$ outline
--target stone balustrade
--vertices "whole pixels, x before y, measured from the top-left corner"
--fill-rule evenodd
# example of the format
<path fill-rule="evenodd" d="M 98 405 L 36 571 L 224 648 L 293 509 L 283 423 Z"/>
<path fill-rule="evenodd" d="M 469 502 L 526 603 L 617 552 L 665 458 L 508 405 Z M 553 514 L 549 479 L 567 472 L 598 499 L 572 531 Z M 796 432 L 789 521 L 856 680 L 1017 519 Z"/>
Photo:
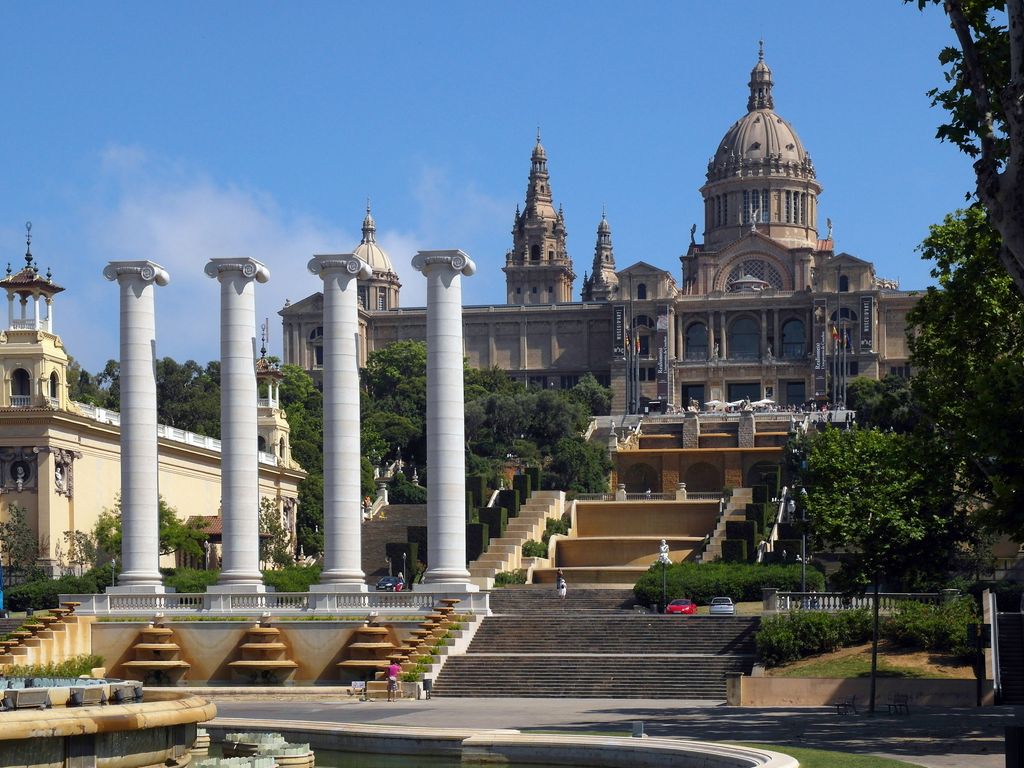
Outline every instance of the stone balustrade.
<path fill-rule="evenodd" d="M 814 592 L 782 591 L 772 588 L 765 588 L 763 592 L 763 608 L 765 612 L 784 612 L 792 610 L 815 610 L 831 612 L 847 610 L 872 608 L 873 593 L 869 592 L 862 595 L 850 595 L 838 592 Z M 936 604 L 959 596 L 959 590 L 945 590 L 934 593 L 905 593 L 883 592 L 879 593 L 880 612 L 893 612 L 902 602 L 913 601 L 929 604 Z"/>

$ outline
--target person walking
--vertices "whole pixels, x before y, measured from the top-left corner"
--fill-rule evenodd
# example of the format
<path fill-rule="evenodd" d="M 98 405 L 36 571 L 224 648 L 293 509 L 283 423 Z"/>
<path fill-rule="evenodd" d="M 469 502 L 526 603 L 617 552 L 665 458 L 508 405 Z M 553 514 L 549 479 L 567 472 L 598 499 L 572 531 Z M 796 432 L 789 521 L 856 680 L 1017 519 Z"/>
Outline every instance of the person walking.
<path fill-rule="evenodd" d="M 567 585 L 566 581 L 564 577 L 559 577 L 556 583 L 557 593 L 559 598 L 563 600 L 565 599 L 567 592 Z"/>
<path fill-rule="evenodd" d="M 388 668 L 388 702 L 396 701 L 398 692 L 398 677 L 400 673 L 401 667 L 396 661 L 392 661 Z"/>

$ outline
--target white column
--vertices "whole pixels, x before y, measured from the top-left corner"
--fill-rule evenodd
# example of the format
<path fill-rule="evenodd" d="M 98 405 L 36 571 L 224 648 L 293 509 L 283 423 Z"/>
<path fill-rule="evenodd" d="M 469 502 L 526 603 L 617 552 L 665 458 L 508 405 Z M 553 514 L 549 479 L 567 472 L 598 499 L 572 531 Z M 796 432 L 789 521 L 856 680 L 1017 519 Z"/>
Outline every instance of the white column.
<path fill-rule="evenodd" d="M 118 586 L 107 591 L 132 592 L 163 592 L 159 563 L 157 400 L 156 402 L 154 283 L 163 287 L 170 279 L 162 267 L 149 261 L 113 261 L 102 272 L 108 280 L 117 281 L 120 291 L 120 386 L 121 408 L 120 431 L 121 475 L 122 570 Z"/>
<path fill-rule="evenodd" d="M 315 256 L 308 264 L 309 271 L 323 279 L 323 455 L 324 565 L 319 584 L 311 587 L 311 591 L 365 591 L 364 574 L 361 567 L 361 520 L 360 484 L 361 474 L 360 435 L 360 404 L 357 342 L 358 330 L 357 295 L 357 278 L 369 279 L 373 272 L 366 263 L 352 254 Z"/>
<path fill-rule="evenodd" d="M 52 297 L 47 297 L 46 300 L 47 313 L 46 318 L 46 330 L 51 333 L 53 333 L 53 302 Z"/>
<path fill-rule="evenodd" d="M 8 313 L 9 315 L 8 328 L 13 328 L 14 322 L 14 303 L 15 293 L 8 293 L 9 312 Z"/>
<path fill-rule="evenodd" d="M 210 260 L 205 269 L 206 275 L 219 280 L 221 288 L 221 510 L 223 534 L 222 549 L 222 570 L 217 584 L 208 591 L 264 591 L 258 553 L 258 521 L 259 497 L 256 360 L 257 350 L 254 281 L 265 283 L 269 278 L 269 270 L 261 263 L 250 258 L 219 258 Z"/>
<path fill-rule="evenodd" d="M 476 591 L 466 567 L 465 462 L 462 306 L 461 301 L 461 275 L 473 275 L 475 264 L 460 250 L 419 251 L 411 264 L 427 278 L 427 384 L 428 568 L 423 581 L 429 591 Z"/>

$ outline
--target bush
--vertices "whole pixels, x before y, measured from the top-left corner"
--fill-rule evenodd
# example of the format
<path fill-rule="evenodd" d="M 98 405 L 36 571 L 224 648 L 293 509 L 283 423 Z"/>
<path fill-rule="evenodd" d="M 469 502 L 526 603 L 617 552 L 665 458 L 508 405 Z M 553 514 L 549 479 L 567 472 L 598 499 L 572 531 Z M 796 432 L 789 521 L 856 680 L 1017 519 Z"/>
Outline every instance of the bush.
<path fill-rule="evenodd" d="M 718 562 L 700 564 L 685 562 L 668 566 L 666 575 L 667 595 L 669 600 L 687 597 L 701 604 L 709 603 L 712 597 L 727 596 L 736 601 L 757 601 L 762 599 L 762 590 L 766 587 L 774 587 L 784 591 L 799 591 L 801 582 L 801 569 L 799 565 L 774 565 Z M 662 591 L 662 573 L 660 565 L 654 565 L 642 576 L 633 588 L 639 604 L 646 605 L 660 603 Z M 820 572 L 814 569 L 807 569 L 807 589 L 823 590 L 824 580 Z"/>
<path fill-rule="evenodd" d="M 742 564 L 747 562 L 747 541 L 740 539 L 728 539 L 722 540 L 722 560 L 727 563 L 734 564 Z"/>
<path fill-rule="evenodd" d="M 960 597 L 935 606 L 908 600 L 901 603 L 894 614 L 886 618 L 882 627 L 882 635 L 902 646 L 949 653 L 961 657 L 969 657 L 972 651 L 968 643 L 968 624 L 978 620 L 974 601 L 968 597 Z"/>
<path fill-rule="evenodd" d="M 522 553 L 523 557 L 537 557 L 546 558 L 548 554 L 548 547 L 540 542 L 531 539 L 526 541 L 522 547 Z"/>
<path fill-rule="evenodd" d="M 44 610 L 58 607 L 60 594 L 94 594 L 104 591 L 111 583 L 111 569 L 109 565 L 92 569 L 81 576 L 65 576 L 55 579 L 44 579 L 23 583 L 6 591 L 6 608 L 13 611 Z"/>
<path fill-rule="evenodd" d="M 569 526 L 567 522 L 560 518 L 549 518 L 546 522 L 545 531 L 542 536 L 542 543 L 546 547 L 551 536 L 556 534 L 561 535 L 569 534 Z"/>
<path fill-rule="evenodd" d="M 526 584 L 526 571 L 522 569 L 513 571 L 504 571 L 496 574 L 494 583 L 495 587 L 499 587 L 514 584 Z"/>
<path fill-rule="evenodd" d="M 307 592 L 310 585 L 315 584 L 319 581 L 322 569 L 320 565 L 303 566 L 293 565 L 277 570 L 264 571 L 264 581 L 267 586 L 272 586 L 279 592 Z"/>
<path fill-rule="evenodd" d="M 796 611 L 763 619 L 756 636 L 757 652 L 760 662 L 770 667 L 819 653 L 831 652 L 841 648 L 870 640 L 872 623 L 871 612 L 865 608 L 835 613 L 812 611 Z"/>
<path fill-rule="evenodd" d="M 5 673 L 9 677 L 75 678 L 91 674 L 92 669 L 103 666 L 104 659 L 97 655 L 78 655 L 59 662 L 45 664 L 25 665 L 15 665 L 8 668 Z"/>
<path fill-rule="evenodd" d="M 205 570 L 185 568 L 169 569 L 165 572 L 164 581 L 165 586 L 175 589 L 176 592 L 190 594 L 205 592 L 207 587 L 216 583 L 219 576 L 219 570 Z"/>

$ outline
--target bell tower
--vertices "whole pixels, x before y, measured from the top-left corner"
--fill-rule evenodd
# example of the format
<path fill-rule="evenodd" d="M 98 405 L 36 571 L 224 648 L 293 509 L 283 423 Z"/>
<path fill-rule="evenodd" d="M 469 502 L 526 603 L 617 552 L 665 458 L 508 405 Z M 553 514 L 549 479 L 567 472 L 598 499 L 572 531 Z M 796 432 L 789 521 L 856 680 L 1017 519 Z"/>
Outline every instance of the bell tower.
<path fill-rule="evenodd" d="M 0 408 L 39 408 L 65 410 L 69 407 L 67 377 L 68 358 L 60 338 L 54 332 L 53 297 L 65 289 L 53 282 L 50 270 L 41 276 L 31 249 L 31 222 L 26 224 L 26 242 L 25 265 L 15 273 L 8 263 L 5 277 L 0 282 L 6 292 L 8 301 L 8 318 L 6 330 L 0 332 L 0 375 L 2 379 L 0 390 Z"/>
<path fill-rule="evenodd" d="M 566 248 L 567 233 L 562 209 L 555 211 L 548 173 L 546 153 L 541 143 L 539 130 L 533 151 L 525 207 L 521 213 L 517 206 L 512 232 L 514 245 L 506 255 L 506 265 L 503 269 L 506 275 L 508 304 L 550 304 L 571 302 L 575 275 Z"/>

